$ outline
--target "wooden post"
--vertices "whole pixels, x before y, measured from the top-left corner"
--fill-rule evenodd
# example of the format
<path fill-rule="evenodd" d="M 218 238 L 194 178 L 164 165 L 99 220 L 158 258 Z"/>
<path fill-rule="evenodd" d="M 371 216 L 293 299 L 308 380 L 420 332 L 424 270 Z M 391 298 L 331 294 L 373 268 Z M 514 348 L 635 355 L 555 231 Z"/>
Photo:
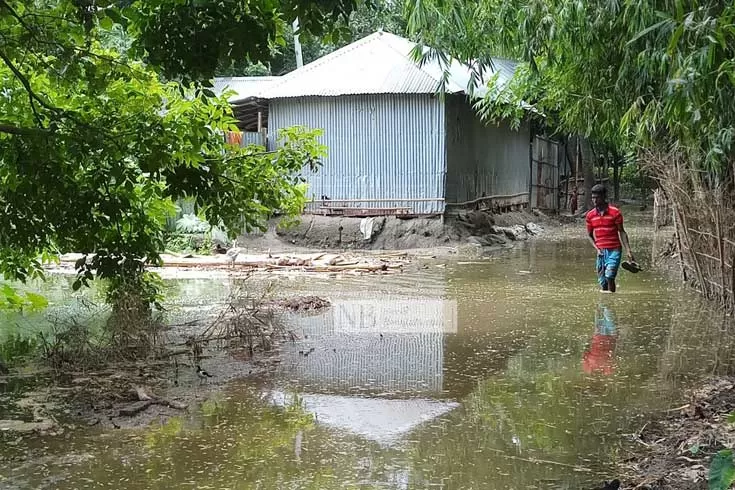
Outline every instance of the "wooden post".
<path fill-rule="evenodd" d="M 539 143 L 538 147 L 539 151 L 537 154 L 537 187 L 536 194 L 537 198 L 536 207 L 540 209 L 541 193 L 541 184 L 543 176 L 542 173 L 542 162 L 544 161 L 543 144 Z M 546 189 L 544 187 L 544 200 L 546 195 L 545 193 Z"/>
<path fill-rule="evenodd" d="M 563 148 L 564 174 L 566 175 L 565 196 L 565 201 L 564 205 L 561 209 L 567 209 L 570 203 L 569 188 L 569 183 L 571 176 L 571 166 L 568 161 L 566 148 L 568 140 L 564 142 Z M 561 146 L 560 151 L 561 153 Z"/>
<path fill-rule="evenodd" d="M 267 136 L 264 128 L 262 122 L 263 117 L 262 116 L 262 111 L 258 111 L 257 116 L 257 131 L 260 135 L 261 141 L 262 146 L 267 149 Z"/>
<path fill-rule="evenodd" d="M 533 207 L 532 206 L 533 188 L 533 176 L 534 154 L 534 147 L 536 140 L 533 131 L 533 125 L 531 122 L 530 126 L 530 130 L 529 155 L 529 191 L 528 198 L 529 208 Z"/>
<path fill-rule="evenodd" d="M 577 204 L 577 209 L 586 209 L 586 203 L 579 205 L 578 198 L 579 200 L 579 177 L 581 154 L 580 137 L 576 134 L 576 161 L 575 178 L 574 185 L 576 194 Z M 590 197 L 585 195 L 585 199 L 588 199 Z"/>
<path fill-rule="evenodd" d="M 575 180 L 575 185 L 577 184 L 578 180 L 580 164 L 581 152 L 579 137 L 577 134 L 576 139 L 576 159 Z"/>

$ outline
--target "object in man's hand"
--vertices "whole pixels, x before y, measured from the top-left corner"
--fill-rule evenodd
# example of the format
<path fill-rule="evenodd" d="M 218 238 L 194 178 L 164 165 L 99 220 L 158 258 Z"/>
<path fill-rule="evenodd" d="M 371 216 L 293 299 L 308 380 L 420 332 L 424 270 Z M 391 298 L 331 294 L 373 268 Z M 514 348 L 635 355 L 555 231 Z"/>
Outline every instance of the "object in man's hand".
<path fill-rule="evenodd" d="M 641 271 L 643 269 L 634 261 L 623 261 L 621 265 L 622 268 L 629 272 L 633 273 L 637 273 Z"/>

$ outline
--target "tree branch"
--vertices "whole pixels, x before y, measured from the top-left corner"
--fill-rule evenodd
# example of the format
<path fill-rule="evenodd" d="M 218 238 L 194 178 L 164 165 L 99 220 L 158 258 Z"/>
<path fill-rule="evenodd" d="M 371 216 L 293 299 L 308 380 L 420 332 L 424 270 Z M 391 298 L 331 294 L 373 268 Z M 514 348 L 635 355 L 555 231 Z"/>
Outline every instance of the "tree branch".
<path fill-rule="evenodd" d="M 37 128 L 20 127 L 9 123 L 0 121 L 0 133 L 3 133 L 17 135 L 26 135 L 31 136 L 44 135 L 49 134 L 49 131 L 45 129 Z"/>
<path fill-rule="evenodd" d="M 25 22 L 19 14 L 4 0 L 0 0 L 0 7 L 4 7 L 10 12 L 13 17 L 17 19 L 22 26 L 27 30 L 33 34 L 33 31 L 29 25 L 25 23 Z"/>
<path fill-rule="evenodd" d="M 93 131 L 99 131 L 99 129 L 80 119 L 71 111 L 56 107 L 45 101 L 34 91 L 28 80 L 18 69 L 4 52 L 0 49 L 0 58 L 15 75 L 24 87 L 28 94 L 32 110 L 35 118 L 41 128 L 46 129 L 38 112 L 34 101 L 38 102 L 41 106 L 50 111 L 57 117 L 61 118 L 66 117 L 78 125 Z M 107 134 L 111 136 L 109 140 L 123 152 L 126 151 L 118 140 L 109 133 Z"/>
<path fill-rule="evenodd" d="M 33 90 L 28 80 L 18 69 L 4 52 L 0 50 L 0 58 L 13 73 L 23 86 L 28 94 L 31 107 L 35 118 L 39 125 L 39 126 L 44 127 L 40 114 L 39 114 L 34 101 L 38 101 L 39 104 L 48 109 L 53 110 L 55 109 L 49 105 L 38 96 Z"/>

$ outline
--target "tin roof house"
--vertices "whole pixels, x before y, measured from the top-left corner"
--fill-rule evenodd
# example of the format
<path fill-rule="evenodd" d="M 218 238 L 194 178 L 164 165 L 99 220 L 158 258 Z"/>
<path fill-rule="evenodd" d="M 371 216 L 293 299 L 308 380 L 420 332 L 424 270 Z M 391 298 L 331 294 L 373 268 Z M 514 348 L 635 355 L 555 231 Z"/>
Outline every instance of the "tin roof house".
<path fill-rule="evenodd" d="M 395 214 L 418 215 L 440 215 L 454 207 L 482 201 L 493 207 L 529 205 L 531 184 L 531 131 L 527 122 L 515 131 L 507 123 L 485 124 L 474 113 L 468 88 L 471 80 L 469 68 L 453 60 L 445 85 L 445 97 L 438 97 L 437 92 L 443 73 L 437 62 L 417 63 L 411 54 L 416 45 L 401 37 L 384 32 L 377 32 L 270 82 L 250 100 L 268 101 L 268 144 L 272 149 L 276 142 L 279 129 L 297 125 L 323 129 L 322 143 L 328 147 L 328 154 L 318 172 L 304 171 L 312 201 L 306 212 L 360 216 Z M 516 62 L 496 58 L 487 76 L 499 84 L 507 83 L 515 70 Z M 475 83 L 472 96 L 483 96 L 487 89 L 484 83 Z"/>
<path fill-rule="evenodd" d="M 219 95 L 227 91 L 235 92 L 228 99 L 234 114 L 238 121 L 238 127 L 244 132 L 257 132 L 262 128 L 267 127 L 268 105 L 266 100 L 257 97 L 258 93 L 280 77 L 274 76 L 244 76 L 242 77 L 218 77 L 214 79 L 214 92 Z"/>

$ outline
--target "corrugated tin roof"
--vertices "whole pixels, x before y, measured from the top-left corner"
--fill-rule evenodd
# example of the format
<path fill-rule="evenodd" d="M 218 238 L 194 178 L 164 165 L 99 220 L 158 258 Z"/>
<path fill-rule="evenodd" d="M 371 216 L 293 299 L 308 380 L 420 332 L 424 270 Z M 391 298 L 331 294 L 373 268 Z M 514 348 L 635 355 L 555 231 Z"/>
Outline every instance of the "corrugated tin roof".
<path fill-rule="evenodd" d="M 236 102 L 251 97 L 255 96 L 262 91 L 271 83 L 282 78 L 278 76 L 254 76 L 252 77 L 216 77 L 214 80 L 214 87 L 213 91 L 218 95 L 224 93 L 228 89 L 233 90 L 237 93 L 228 99 L 231 102 Z"/>
<path fill-rule="evenodd" d="M 443 70 L 437 61 L 428 61 L 420 66 L 410 55 L 416 44 L 399 36 L 379 31 L 304 66 L 267 85 L 256 96 L 269 99 L 311 96 L 328 96 L 400 93 L 435 93 L 439 85 Z M 447 93 L 469 93 L 470 68 L 453 59 L 445 89 Z M 516 66 L 515 62 L 499 58 L 493 60 L 494 70 L 487 70 L 485 77 L 489 79 L 495 71 L 499 72 L 498 84 L 503 84 L 509 80 Z M 485 92 L 483 84 L 474 91 L 478 96 Z"/>

